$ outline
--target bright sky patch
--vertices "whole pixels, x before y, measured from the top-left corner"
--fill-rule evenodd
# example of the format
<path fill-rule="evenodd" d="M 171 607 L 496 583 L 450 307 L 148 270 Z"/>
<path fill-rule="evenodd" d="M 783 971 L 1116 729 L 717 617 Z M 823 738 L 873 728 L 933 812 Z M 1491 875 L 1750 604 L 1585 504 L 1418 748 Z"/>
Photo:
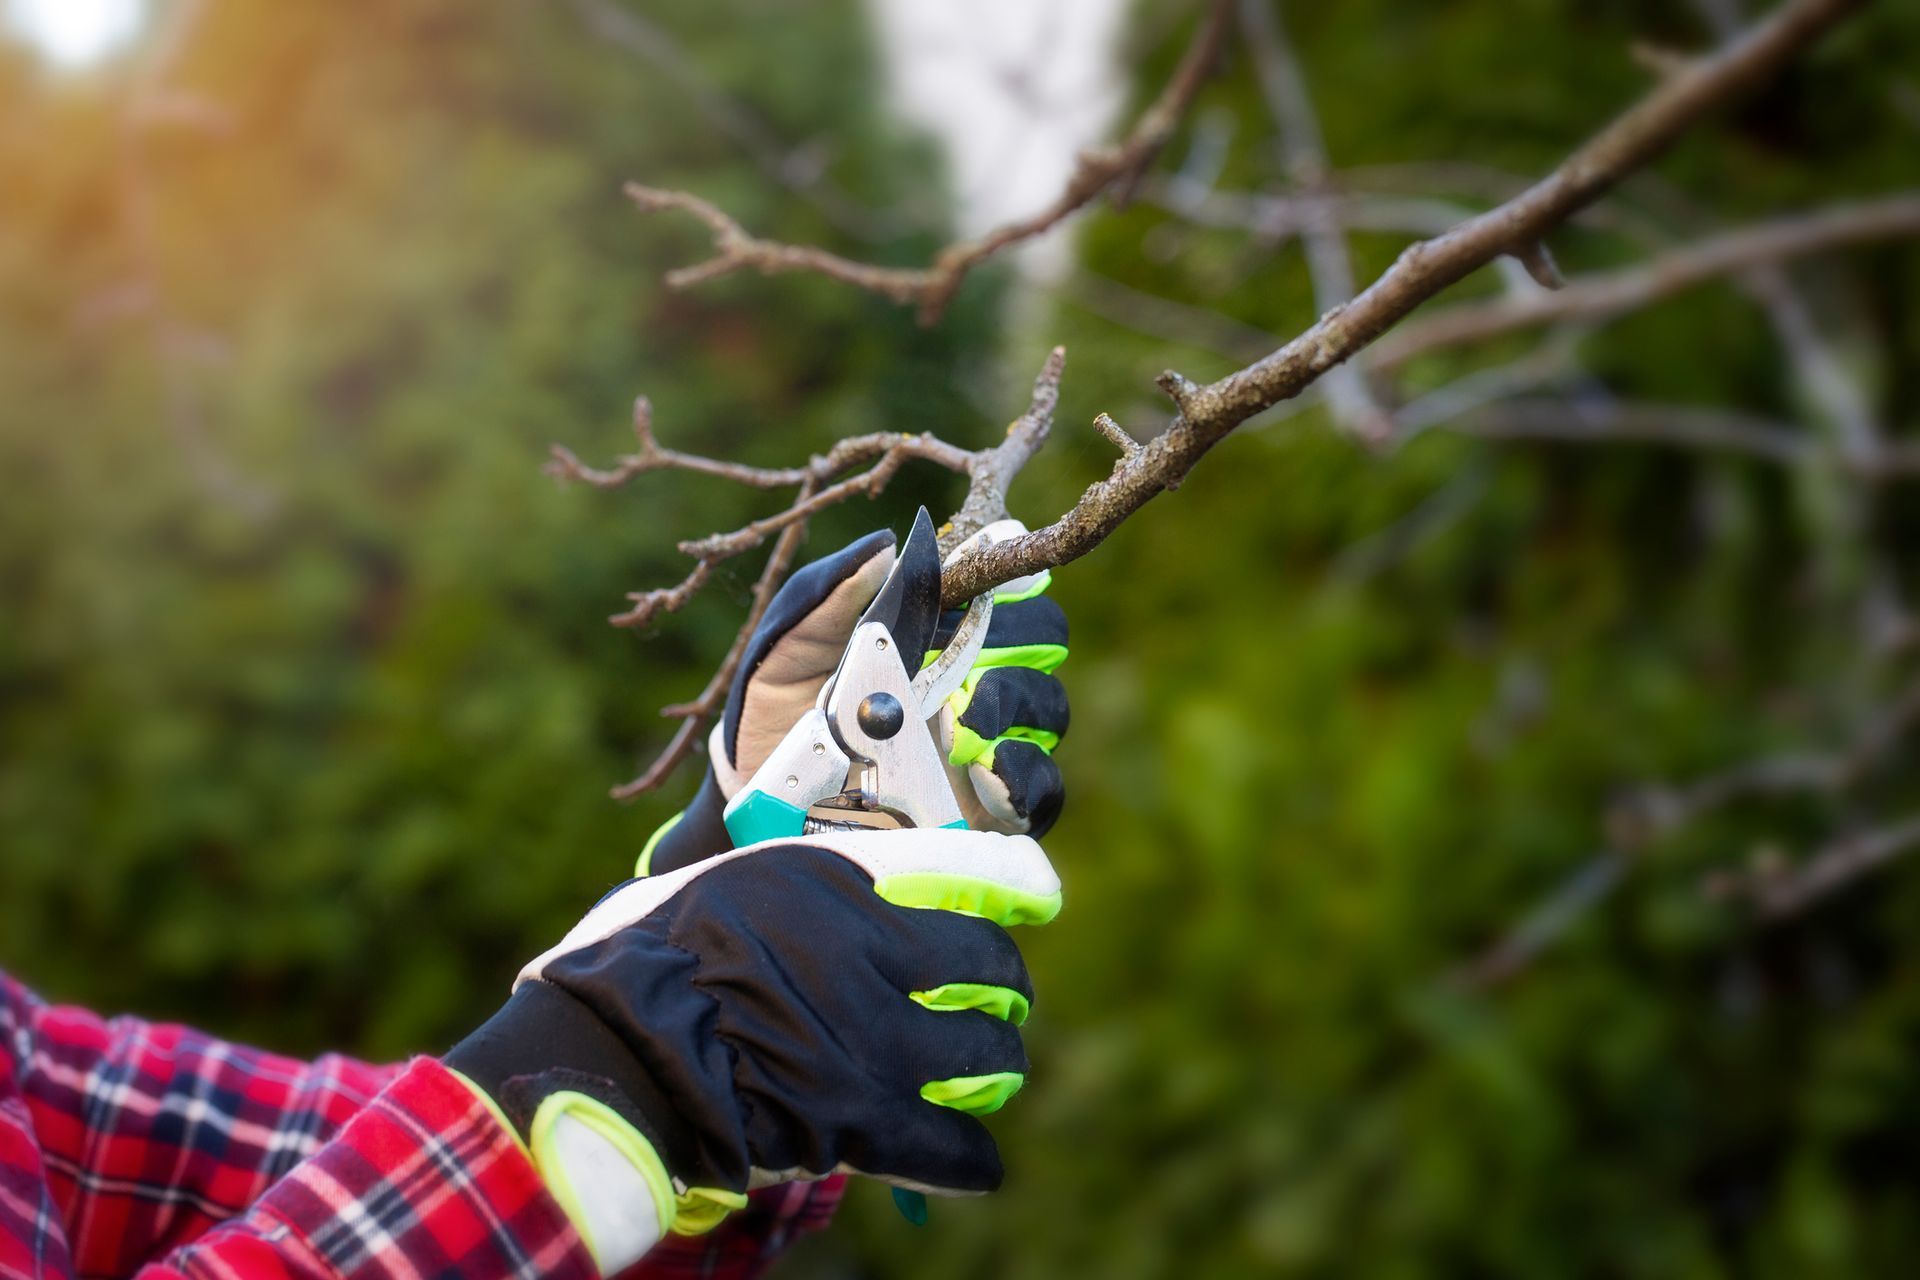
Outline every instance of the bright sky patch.
<path fill-rule="evenodd" d="M 25 41 L 59 66 L 80 67 L 99 62 L 125 46 L 139 29 L 145 0 L 3 0 L 5 22 Z"/>

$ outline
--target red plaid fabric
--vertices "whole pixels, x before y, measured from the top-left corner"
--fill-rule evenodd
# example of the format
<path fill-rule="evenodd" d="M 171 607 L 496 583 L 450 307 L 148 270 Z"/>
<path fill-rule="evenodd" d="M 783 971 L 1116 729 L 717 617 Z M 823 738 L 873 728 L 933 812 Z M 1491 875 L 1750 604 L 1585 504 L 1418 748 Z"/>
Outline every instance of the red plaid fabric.
<path fill-rule="evenodd" d="M 183 1028 L 47 1005 L 0 972 L 0 1277 L 230 1280 L 242 1277 L 593 1276 L 592 1261 L 518 1145 L 464 1085 L 430 1058 L 403 1068 L 370 1065 L 331 1055 L 310 1063 L 259 1053 Z M 794 1237 L 828 1223 L 844 1187 L 836 1180 L 768 1189 L 708 1237 L 669 1239 L 630 1273 L 637 1277 L 749 1277 L 759 1275 Z"/>

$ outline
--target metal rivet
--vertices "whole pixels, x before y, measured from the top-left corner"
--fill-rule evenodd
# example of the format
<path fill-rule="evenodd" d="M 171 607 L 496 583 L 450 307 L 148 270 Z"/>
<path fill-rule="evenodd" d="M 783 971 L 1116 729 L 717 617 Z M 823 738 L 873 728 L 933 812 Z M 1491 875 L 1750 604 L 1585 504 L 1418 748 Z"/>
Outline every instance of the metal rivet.
<path fill-rule="evenodd" d="M 876 639 L 876 648 L 883 651 L 888 648 L 888 640 L 882 636 Z"/>
<path fill-rule="evenodd" d="M 900 700 L 888 692 L 878 691 L 867 696 L 857 707 L 856 720 L 862 732 L 875 739 L 884 740 L 894 737 L 905 724 L 905 712 Z"/>
<path fill-rule="evenodd" d="M 786 786 L 790 789 L 797 788 L 799 781 L 797 775 L 789 775 L 786 780 Z"/>
<path fill-rule="evenodd" d="M 824 743 L 816 742 L 812 746 L 813 753 L 817 756 L 824 755 L 825 751 Z"/>

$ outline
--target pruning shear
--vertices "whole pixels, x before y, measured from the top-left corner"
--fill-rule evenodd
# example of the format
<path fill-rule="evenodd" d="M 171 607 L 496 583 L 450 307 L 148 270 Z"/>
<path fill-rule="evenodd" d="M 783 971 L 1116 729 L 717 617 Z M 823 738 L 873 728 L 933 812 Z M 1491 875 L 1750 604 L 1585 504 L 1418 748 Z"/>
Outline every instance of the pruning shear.
<path fill-rule="evenodd" d="M 834 829 L 966 827 L 931 721 L 963 683 L 984 645 L 994 606 L 992 589 L 974 598 L 942 653 L 931 664 L 924 661 L 940 620 L 941 566 L 935 530 L 923 506 L 890 572 L 856 626 L 836 668 L 815 701 L 724 810 L 724 823 L 736 847 Z M 892 1190 L 898 1211 L 912 1224 L 924 1225 L 929 1213 L 923 1193 L 896 1187 Z"/>
<path fill-rule="evenodd" d="M 922 506 L 891 571 L 855 627 L 839 663 L 816 700 L 723 811 L 725 826 L 737 846 L 831 830 L 909 827 L 966 827 L 932 722 L 951 693 L 959 690 L 984 645 L 993 609 L 992 590 L 974 598 L 942 653 L 931 663 L 924 661 L 940 620 L 941 564 L 933 524 Z"/>

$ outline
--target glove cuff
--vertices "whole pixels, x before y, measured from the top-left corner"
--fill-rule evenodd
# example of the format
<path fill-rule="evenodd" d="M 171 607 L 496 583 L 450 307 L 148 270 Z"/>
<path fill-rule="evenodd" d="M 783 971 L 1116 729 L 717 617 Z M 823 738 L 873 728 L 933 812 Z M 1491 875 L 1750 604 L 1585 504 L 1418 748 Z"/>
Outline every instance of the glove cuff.
<path fill-rule="evenodd" d="M 603 1275 L 615 1275 L 639 1260 L 677 1223 L 676 1190 L 653 1145 L 615 1110 L 591 1095 L 564 1089 L 545 1096 L 533 1115 L 527 1138 L 531 1158 L 545 1185 L 579 1232 Z"/>
<path fill-rule="evenodd" d="M 547 1187 L 580 1232 L 605 1275 L 631 1265 L 669 1231 L 689 1236 L 710 1230 L 747 1200 L 742 1192 L 690 1186 L 671 1169 L 695 1167 L 698 1138 L 617 1035 L 580 1000 L 549 982 L 527 981 L 493 1018 L 447 1053 L 442 1060 L 521 1139 Z"/>
<path fill-rule="evenodd" d="M 657 1154 L 668 1173 L 691 1162 L 699 1140 L 625 1044 L 584 1002 L 550 982 L 522 981 L 506 1004 L 488 1021 L 444 1055 L 442 1061 L 490 1099 L 529 1148 L 540 1109 L 550 1096 L 568 1091 L 594 1099 L 635 1130 Z"/>

